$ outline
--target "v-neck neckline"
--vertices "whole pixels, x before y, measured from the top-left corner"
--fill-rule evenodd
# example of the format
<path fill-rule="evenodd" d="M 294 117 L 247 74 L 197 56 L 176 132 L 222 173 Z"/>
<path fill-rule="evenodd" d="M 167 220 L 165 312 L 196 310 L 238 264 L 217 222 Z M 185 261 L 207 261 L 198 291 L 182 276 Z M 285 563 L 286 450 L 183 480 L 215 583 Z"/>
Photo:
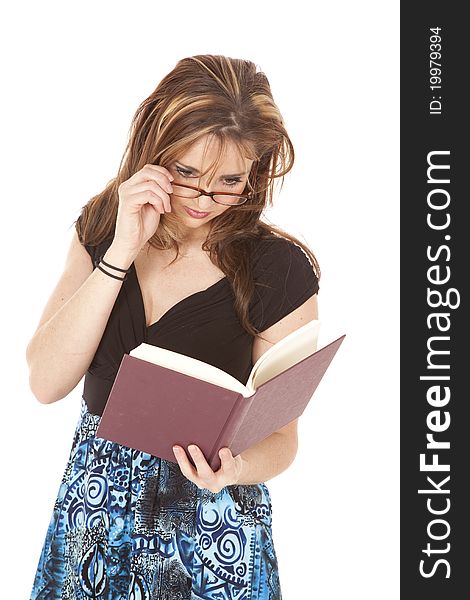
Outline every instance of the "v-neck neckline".
<path fill-rule="evenodd" d="M 147 332 L 158 325 L 170 313 L 186 301 L 196 296 L 207 292 L 222 282 L 227 281 L 227 275 L 221 278 L 206 288 L 195 292 L 183 298 L 170 307 L 166 312 L 162 314 L 160 318 L 149 325 L 147 325 L 147 318 L 142 291 L 134 262 L 132 264 L 132 272 L 133 272 L 140 301 L 142 316 L 143 314 L 145 328 Z"/>

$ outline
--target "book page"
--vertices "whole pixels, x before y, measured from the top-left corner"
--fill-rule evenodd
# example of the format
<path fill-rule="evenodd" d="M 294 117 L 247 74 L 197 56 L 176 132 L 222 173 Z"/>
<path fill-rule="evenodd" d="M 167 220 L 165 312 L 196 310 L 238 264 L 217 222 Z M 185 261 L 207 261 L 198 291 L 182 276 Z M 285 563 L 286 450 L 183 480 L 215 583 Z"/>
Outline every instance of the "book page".
<path fill-rule="evenodd" d="M 320 320 L 313 320 L 294 331 L 267 350 L 258 360 L 253 366 L 252 371 L 246 385 L 251 394 L 261 385 L 313 353 L 317 350 L 318 336 L 320 324 Z"/>
<path fill-rule="evenodd" d="M 240 393 L 245 397 L 249 396 L 247 389 L 240 381 L 228 373 L 212 365 L 189 356 L 150 344 L 142 343 L 128 353 L 129 355 L 170 369 L 228 389 Z"/>
<path fill-rule="evenodd" d="M 314 320 L 296 330 L 275 344 L 264 353 L 253 366 L 251 373 L 246 386 L 230 374 L 212 365 L 189 356 L 150 344 L 142 343 L 128 353 L 132 356 L 147 361 L 225 388 L 240 393 L 245 397 L 250 397 L 260 385 L 312 354 L 316 351 L 320 321 Z"/>

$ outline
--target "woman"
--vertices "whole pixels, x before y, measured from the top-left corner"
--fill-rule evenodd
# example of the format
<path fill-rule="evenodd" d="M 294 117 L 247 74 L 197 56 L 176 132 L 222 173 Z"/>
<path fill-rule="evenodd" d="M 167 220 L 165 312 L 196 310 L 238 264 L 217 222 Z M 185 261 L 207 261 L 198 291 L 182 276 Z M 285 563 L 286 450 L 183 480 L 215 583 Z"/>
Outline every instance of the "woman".
<path fill-rule="evenodd" d="M 97 437 L 95 433 L 122 356 L 144 341 L 212 363 L 246 383 L 252 365 L 270 346 L 317 315 L 316 297 L 320 272 L 314 254 L 297 239 L 261 221 L 262 210 L 272 202 L 273 184 L 293 167 L 294 151 L 266 78 L 252 62 L 211 55 L 198 55 L 181 60 L 136 111 L 118 174 L 101 193 L 90 200 L 79 216 L 63 274 L 47 304 L 27 351 L 31 389 L 41 403 L 51 403 L 68 396 L 85 374 L 80 414 L 72 446 L 36 572 L 31 598 L 78 599 L 277 599 L 281 597 L 277 560 L 272 536 L 270 492 L 264 482 L 285 470 L 293 462 L 297 448 L 296 420 L 241 454 L 234 457 L 228 448 L 220 450 L 221 468 L 214 473 L 199 449 L 176 447 L 174 463 Z"/>

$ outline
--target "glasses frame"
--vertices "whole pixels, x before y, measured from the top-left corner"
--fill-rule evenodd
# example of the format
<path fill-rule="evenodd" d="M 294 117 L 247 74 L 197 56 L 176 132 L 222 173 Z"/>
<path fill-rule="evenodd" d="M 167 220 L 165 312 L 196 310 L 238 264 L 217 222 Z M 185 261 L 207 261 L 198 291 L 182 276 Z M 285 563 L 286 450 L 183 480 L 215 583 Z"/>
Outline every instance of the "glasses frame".
<path fill-rule="evenodd" d="M 194 198 L 198 198 L 202 195 L 210 196 L 212 200 L 218 204 L 226 206 L 241 206 L 254 196 L 252 191 L 247 194 L 239 194 L 228 192 L 210 192 L 198 187 L 180 183 L 178 182 L 172 181 L 172 186 L 178 186 L 191 189 L 200 193 Z M 244 199 L 244 201 L 240 203 L 236 204 L 230 204 L 224 203 L 214 199 L 214 195 L 232 196 L 236 196 Z M 185 197 L 177 195 L 173 191 L 173 195 L 180 197 Z"/>

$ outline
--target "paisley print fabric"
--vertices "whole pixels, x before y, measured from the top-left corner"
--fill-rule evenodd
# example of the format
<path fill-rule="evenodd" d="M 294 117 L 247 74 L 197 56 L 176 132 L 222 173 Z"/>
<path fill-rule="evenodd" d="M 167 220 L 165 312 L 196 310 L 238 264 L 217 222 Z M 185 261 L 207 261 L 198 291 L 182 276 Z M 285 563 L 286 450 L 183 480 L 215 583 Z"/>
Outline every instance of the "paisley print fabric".
<path fill-rule="evenodd" d="M 100 416 L 90 413 L 83 398 L 72 445 L 38 564 L 30 600 L 193 600 L 280 600 L 281 596 L 276 555 L 271 530 L 271 498 L 266 485 L 227 486 L 216 494 L 196 486 L 181 473 L 179 465 L 95 436 Z"/>

